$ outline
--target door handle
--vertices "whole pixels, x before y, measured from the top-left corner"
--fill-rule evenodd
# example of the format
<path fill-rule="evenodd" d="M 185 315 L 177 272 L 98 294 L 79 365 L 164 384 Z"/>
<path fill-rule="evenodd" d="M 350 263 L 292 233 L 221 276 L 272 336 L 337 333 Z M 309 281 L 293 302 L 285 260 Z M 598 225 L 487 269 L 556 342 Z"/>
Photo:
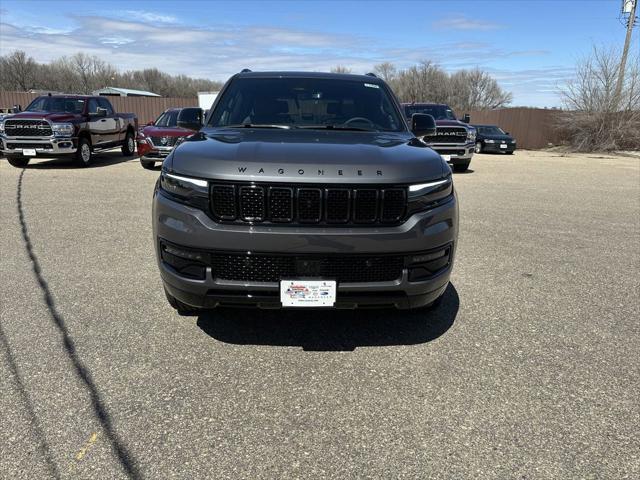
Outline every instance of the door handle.
<path fill-rule="evenodd" d="M 101 122 L 106 122 L 106 119 L 102 119 Z"/>

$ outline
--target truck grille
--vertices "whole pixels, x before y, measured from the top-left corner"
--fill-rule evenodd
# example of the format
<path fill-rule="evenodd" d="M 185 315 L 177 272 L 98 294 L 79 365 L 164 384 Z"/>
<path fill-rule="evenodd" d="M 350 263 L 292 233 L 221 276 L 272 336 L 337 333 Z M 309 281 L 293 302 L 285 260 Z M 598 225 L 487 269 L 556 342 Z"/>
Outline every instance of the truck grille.
<path fill-rule="evenodd" d="M 467 133 L 466 129 L 463 127 L 437 127 L 435 136 L 425 137 L 425 141 L 428 143 L 466 143 Z"/>
<path fill-rule="evenodd" d="M 52 132 L 50 124 L 44 120 L 16 119 L 8 119 L 4 121 L 5 127 L 5 134 L 10 137 L 42 137 L 51 136 Z"/>
<path fill-rule="evenodd" d="M 326 188 L 322 186 L 241 184 L 214 184 L 211 188 L 211 211 L 217 220 L 235 222 L 266 222 L 282 224 L 398 224 L 404 220 L 407 204 L 406 187 L 346 187 Z"/>
<path fill-rule="evenodd" d="M 54 148 L 50 143 L 44 144 L 46 143 L 25 143 L 7 142 L 6 147 L 8 149 L 39 149 L 50 150 Z"/>
<path fill-rule="evenodd" d="M 149 136 L 154 146 L 161 147 L 173 147 L 177 141 L 181 137 L 171 136 Z"/>
<path fill-rule="evenodd" d="M 277 282 L 283 279 L 310 277 L 324 278 L 344 282 L 370 282 L 393 281 L 401 278 L 404 264 L 404 257 L 398 256 L 335 255 L 331 256 L 315 255 L 298 256 L 290 255 L 256 254 L 231 254 L 215 253 L 211 256 L 213 276 L 218 279 L 253 282 Z"/>

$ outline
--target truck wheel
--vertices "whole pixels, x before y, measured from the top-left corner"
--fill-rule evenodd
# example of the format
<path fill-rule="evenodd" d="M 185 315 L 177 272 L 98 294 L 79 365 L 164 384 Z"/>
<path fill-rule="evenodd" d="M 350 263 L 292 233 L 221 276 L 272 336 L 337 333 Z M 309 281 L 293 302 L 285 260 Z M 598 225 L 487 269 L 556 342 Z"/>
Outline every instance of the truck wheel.
<path fill-rule="evenodd" d="M 15 167 L 20 168 L 25 168 L 31 159 L 27 157 L 18 156 L 14 155 L 10 155 L 6 157 L 9 163 L 9 164 Z"/>
<path fill-rule="evenodd" d="M 144 169 L 148 169 L 150 170 L 154 168 L 156 162 L 144 160 L 140 160 L 141 165 Z"/>
<path fill-rule="evenodd" d="M 477 142 L 475 148 L 475 153 L 482 153 L 482 148 L 483 150 L 482 144 L 481 142 Z"/>
<path fill-rule="evenodd" d="M 169 293 L 166 288 L 164 290 L 167 300 L 171 306 L 176 310 L 179 315 L 184 316 L 196 316 L 201 313 L 201 309 L 196 308 L 183 303 L 178 300 Z"/>
<path fill-rule="evenodd" d="M 125 138 L 124 142 L 122 146 L 122 154 L 125 156 L 130 156 L 134 155 L 135 151 L 135 139 L 133 133 L 129 131 L 126 135 Z"/>
<path fill-rule="evenodd" d="M 453 171 L 457 173 L 462 173 L 467 171 L 470 164 L 470 159 L 468 162 L 453 165 Z"/>
<path fill-rule="evenodd" d="M 78 141 L 78 145 L 77 150 L 75 156 L 75 162 L 78 166 L 82 167 L 86 167 L 90 165 L 92 158 L 92 154 L 91 147 L 90 143 L 87 138 L 81 137 Z"/>

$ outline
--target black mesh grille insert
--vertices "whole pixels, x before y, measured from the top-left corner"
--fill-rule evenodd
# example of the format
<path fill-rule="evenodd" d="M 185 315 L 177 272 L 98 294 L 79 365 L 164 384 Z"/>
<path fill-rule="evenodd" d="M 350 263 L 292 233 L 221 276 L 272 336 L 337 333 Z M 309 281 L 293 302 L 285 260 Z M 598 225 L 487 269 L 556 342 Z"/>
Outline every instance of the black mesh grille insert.
<path fill-rule="evenodd" d="M 176 143 L 181 137 L 175 136 L 150 136 L 151 141 L 155 146 L 164 147 L 173 147 Z"/>
<path fill-rule="evenodd" d="M 334 280 L 341 282 L 369 282 L 392 281 L 401 278 L 404 262 L 403 256 L 343 256 L 339 255 L 331 256 L 296 256 L 260 254 L 251 255 L 243 254 L 217 254 L 212 254 L 212 271 L 215 278 L 227 280 L 261 282 L 275 282 L 289 278 L 322 278 Z"/>
<path fill-rule="evenodd" d="M 236 210 L 235 187 L 234 185 L 214 185 L 212 188 L 212 193 L 211 197 L 213 214 L 217 217 L 223 219 L 232 220 L 236 218 Z"/>
<path fill-rule="evenodd" d="M 377 205 L 378 191 L 371 189 L 360 189 L 355 192 L 354 221 L 360 223 L 372 223 L 376 221 L 377 215 Z"/>
<path fill-rule="evenodd" d="M 403 189 L 386 189 L 382 191 L 382 221 L 387 222 L 396 222 L 404 216 L 406 208 L 406 191 Z"/>
<path fill-rule="evenodd" d="M 293 218 L 293 188 L 287 188 L 271 187 L 269 190 L 269 216 L 272 222 L 290 222 Z"/>
<path fill-rule="evenodd" d="M 300 222 L 309 223 L 316 223 L 320 221 L 322 215 L 321 206 L 322 191 L 317 188 L 299 188 L 297 191 L 298 218 Z"/>
<path fill-rule="evenodd" d="M 326 219 L 328 223 L 347 223 L 350 217 L 350 190 L 346 189 L 326 189 Z"/>
<path fill-rule="evenodd" d="M 244 186 L 240 188 L 240 215 L 244 220 L 251 221 L 262 221 L 265 215 L 264 192 L 263 187 L 257 186 Z"/>
<path fill-rule="evenodd" d="M 8 136 L 17 136 L 34 137 L 51 136 L 52 132 L 50 124 L 44 120 L 13 119 L 7 119 L 5 122 L 5 134 Z"/>

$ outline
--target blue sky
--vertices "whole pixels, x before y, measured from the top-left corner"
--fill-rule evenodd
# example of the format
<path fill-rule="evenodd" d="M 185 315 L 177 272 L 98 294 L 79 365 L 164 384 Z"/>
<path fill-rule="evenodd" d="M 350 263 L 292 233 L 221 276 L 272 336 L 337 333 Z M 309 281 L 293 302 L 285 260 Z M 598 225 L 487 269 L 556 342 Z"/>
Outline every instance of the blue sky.
<path fill-rule="evenodd" d="M 434 61 L 449 71 L 478 66 L 489 71 L 503 87 L 514 94 L 514 105 L 557 106 L 560 102 L 556 88 L 571 75 L 575 62 L 589 53 L 592 45 L 622 46 L 625 31 L 619 19 L 620 0 L 564 0 L 370 1 L 364 2 L 334 1 L 237 1 L 233 2 L 179 1 L 61 1 L 3 0 L 0 4 L 0 54 L 21 48 L 41 63 L 80 51 L 97 55 L 123 70 L 156 67 L 169 73 L 224 80 L 244 67 L 256 70 L 288 69 L 325 71 L 338 64 L 350 67 L 356 74 L 371 71 L 374 64 L 389 61 L 402 69 L 425 59 Z M 632 48 L 636 54 L 640 49 L 637 30 Z"/>

